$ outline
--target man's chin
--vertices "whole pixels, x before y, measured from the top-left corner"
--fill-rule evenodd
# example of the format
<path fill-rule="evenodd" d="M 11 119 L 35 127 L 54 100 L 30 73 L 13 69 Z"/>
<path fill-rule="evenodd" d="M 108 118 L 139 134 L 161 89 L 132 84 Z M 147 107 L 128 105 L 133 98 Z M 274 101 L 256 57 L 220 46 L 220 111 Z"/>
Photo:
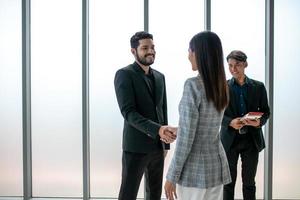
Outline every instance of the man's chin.
<path fill-rule="evenodd" d="M 148 66 L 152 65 L 154 62 L 140 62 L 139 60 L 139 63 L 143 65 Z"/>
<path fill-rule="evenodd" d="M 154 59 L 151 59 L 147 60 L 148 65 L 150 65 L 154 63 Z"/>
<path fill-rule="evenodd" d="M 147 65 L 152 65 L 154 63 L 154 59 L 153 61 L 148 61 L 142 64 Z"/>

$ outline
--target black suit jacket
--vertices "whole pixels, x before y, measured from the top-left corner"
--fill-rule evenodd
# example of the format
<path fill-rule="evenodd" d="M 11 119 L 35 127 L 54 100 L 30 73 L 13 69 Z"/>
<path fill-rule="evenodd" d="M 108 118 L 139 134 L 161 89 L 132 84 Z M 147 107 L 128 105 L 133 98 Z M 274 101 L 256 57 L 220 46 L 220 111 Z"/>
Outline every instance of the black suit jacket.
<path fill-rule="evenodd" d="M 248 103 L 247 108 L 249 112 L 262 112 L 264 113 L 260 120 L 260 127 L 256 127 L 248 126 L 248 134 L 252 134 L 251 135 L 256 146 L 259 152 L 260 151 L 265 148 L 265 143 L 261 127 L 266 123 L 270 115 L 270 108 L 269 110 L 267 95 L 265 87 L 263 83 L 252 79 L 248 78 L 249 82 L 247 94 L 248 94 L 247 101 Z M 229 104 L 224 113 L 224 116 L 222 121 L 221 134 L 221 140 L 223 144 L 225 151 L 229 150 L 233 142 L 235 137 L 239 132 L 233 128 L 229 126 L 230 122 L 235 118 L 239 117 L 239 115 L 236 100 L 233 89 L 234 80 L 233 78 L 227 81 L 229 87 L 230 99 Z"/>
<path fill-rule="evenodd" d="M 154 80 L 155 94 L 152 94 L 149 86 L 146 81 L 141 67 L 136 62 L 117 71 L 116 73 L 114 82 L 117 99 L 121 113 L 124 117 L 123 140 L 123 150 L 125 151 L 143 153 L 147 153 L 162 149 L 170 149 L 169 144 L 161 143 L 158 133 L 161 125 L 168 125 L 167 116 L 167 105 L 166 92 L 165 79 L 163 74 L 153 69 L 152 70 Z"/>

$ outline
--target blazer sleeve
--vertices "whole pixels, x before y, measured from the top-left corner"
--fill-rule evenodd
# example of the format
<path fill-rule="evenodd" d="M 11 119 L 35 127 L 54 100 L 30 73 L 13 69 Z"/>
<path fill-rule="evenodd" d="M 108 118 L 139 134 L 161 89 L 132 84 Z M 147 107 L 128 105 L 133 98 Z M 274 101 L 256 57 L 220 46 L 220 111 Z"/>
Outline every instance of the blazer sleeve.
<path fill-rule="evenodd" d="M 164 116 L 163 114 L 164 118 L 164 125 L 168 125 L 168 117 L 167 102 L 167 97 L 166 88 L 165 79 L 163 79 L 164 81 L 163 80 L 164 84 L 164 88 L 163 101 L 163 108 Z M 164 148 L 165 150 L 169 150 L 170 148 L 170 144 L 164 143 L 163 142 Z"/>
<path fill-rule="evenodd" d="M 265 84 L 261 84 L 261 90 L 260 88 L 261 94 L 261 95 L 259 111 L 264 113 L 260 120 L 260 127 L 261 127 L 266 124 L 266 123 L 270 116 L 270 107 L 269 109 L 267 94 L 266 89 L 264 85 Z"/>
<path fill-rule="evenodd" d="M 180 102 L 179 109 L 179 122 L 178 133 L 176 143 L 176 148 L 166 177 L 169 181 L 173 183 L 177 183 L 180 178 L 182 171 L 183 167 L 190 152 L 194 141 L 196 130 L 198 124 L 199 116 L 199 108 L 200 100 L 197 101 L 197 96 L 195 91 L 191 82 L 187 81 L 185 84 L 182 98 Z"/>
<path fill-rule="evenodd" d="M 163 79 L 164 81 L 163 80 L 164 85 L 164 89 L 163 100 L 163 108 L 164 116 L 163 114 L 164 118 L 164 125 L 168 125 L 168 116 L 167 103 L 167 99 L 166 88 L 165 79 Z"/>
<path fill-rule="evenodd" d="M 234 119 L 229 115 L 227 115 L 229 114 L 224 112 L 224 115 L 222 121 L 222 126 L 227 129 L 228 129 L 230 122 Z"/>
<path fill-rule="evenodd" d="M 135 95 L 133 87 L 133 83 L 130 76 L 131 76 L 129 71 L 123 69 L 119 69 L 116 73 L 114 81 L 115 90 L 119 107 L 122 114 L 124 118 L 130 125 L 154 139 L 158 136 L 159 128 L 160 130 L 161 125 L 149 119 L 144 117 L 138 112 L 136 108 Z"/>
<path fill-rule="evenodd" d="M 224 115 L 222 121 L 222 128 L 225 130 L 227 130 L 231 127 L 229 126 L 231 122 L 234 118 L 233 116 L 234 116 L 232 112 L 233 112 L 232 109 L 232 102 L 229 102 L 228 106 L 227 107 L 224 112 Z"/>
<path fill-rule="evenodd" d="M 233 107 L 236 105 L 233 105 L 233 101 L 234 95 L 233 93 L 230 85 L 228 85 L 228 91 L 230 99 L 228 104 L 224 112 L 224 115 L 222 121 L 222 128 L 226 130 L 230 127 L 229 126 L 230 122 L 234 119 L 233 111 Z"/>

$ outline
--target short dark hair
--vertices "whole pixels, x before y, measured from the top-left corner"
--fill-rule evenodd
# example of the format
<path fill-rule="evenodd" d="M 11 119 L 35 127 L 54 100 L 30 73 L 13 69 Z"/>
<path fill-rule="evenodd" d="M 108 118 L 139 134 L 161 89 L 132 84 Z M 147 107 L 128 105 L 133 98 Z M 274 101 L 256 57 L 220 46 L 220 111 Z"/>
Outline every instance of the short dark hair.
<path fill-rule="evenodd" d="M 247 57 L 245 53 L 239 50 L 233 50 L 233 52 L 232 50 L 228 56 L 227 56 L 226 60 L 228 61 L 230 59 L 234 59 L 238 61 L 245 62 L 247 61 Z"/>
<path fill-rule="evenodd" d="M 153 39 L 153 35 L 147 32 L 143 31 L 138 31 L 140 32 L 137 32 L 132 36 L 130 40 L 131 48 L 135 48 L 136 49 L 139 45 L 139 40 L 144 39 Z"/>
<path fill-rule="evenodd" d="M 191 40 L 189 46 L 190 50 L 195 53 L 196 61 L 199 73 L 203 79 L 205 90 L 207 100 L 213 102 L 216 109 L 220 112 L 228 105 L 229 98 L 223 59 L 223 51 L 221 41 L 219 37 L 214 32 L 208 31 L 204 31 L 195 35 Z"/>

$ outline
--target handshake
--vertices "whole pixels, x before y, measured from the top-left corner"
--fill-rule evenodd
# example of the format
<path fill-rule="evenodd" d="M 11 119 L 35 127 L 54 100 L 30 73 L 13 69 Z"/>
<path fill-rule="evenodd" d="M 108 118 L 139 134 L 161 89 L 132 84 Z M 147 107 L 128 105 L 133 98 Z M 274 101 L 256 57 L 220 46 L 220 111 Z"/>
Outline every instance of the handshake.
<path fill-rule="evenodd" d="M 166 125 L 160 127 L 159 132 L 160 140 L 163 141 L 163 142 L 168 144 L 174 142 L 177 136 L 177 128 L 175 127 L 173 127 Z"/>

